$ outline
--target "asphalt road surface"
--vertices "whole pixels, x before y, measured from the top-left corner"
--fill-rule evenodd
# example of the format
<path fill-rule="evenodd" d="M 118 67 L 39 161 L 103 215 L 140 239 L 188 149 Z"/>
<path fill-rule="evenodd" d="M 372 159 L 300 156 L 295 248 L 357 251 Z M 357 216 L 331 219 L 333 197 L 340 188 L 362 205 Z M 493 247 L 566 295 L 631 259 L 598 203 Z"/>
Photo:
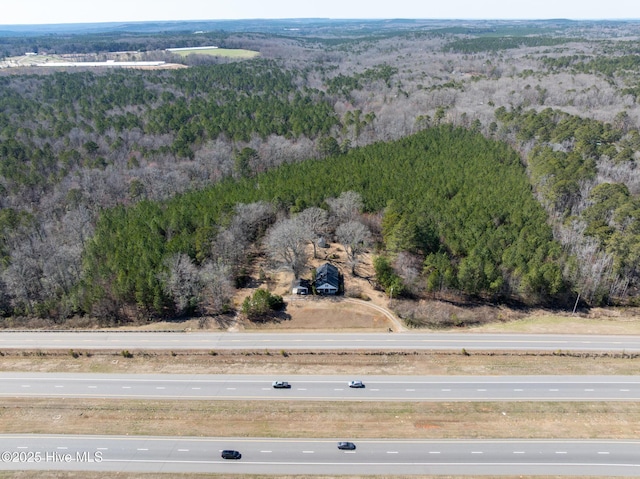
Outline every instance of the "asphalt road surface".
<path fill-rule="evenodd" d="M 127 472 L 272 474 L 276 475 L 295 474 L 363 474 L 405 474 L 426 475 L 431 474 L 514 475 L 636 476 L 640 475 L 640 441 L 504 440 L 355 440 L 349 437 L 330 439 L 207 438 L 36 435 L 0 435 L 0 470 L 83 470 Z M 220 457 L 221 449 L 233 449 L 242 452 L 241 460 L 225 460 Z M 337 450 L 338 440 L 351 440 L 358 446 L 354 452 Z"/>
<path fill-rule="evenodd" d="M 30 350 L 49 349 L 110 350 L 246 350 L 453 350 L 481 351 L 498 350 L 523 351 L 579 351 L 640 352 L 640 336 L 528 334 L 422 333 L 405 332 L 401 333 L 238 333 L 172 332 L 20 332 L 2 331 L 0 335 L 0 350 L 13 349 Z"/>
<path fill-rule="evenodd" d="M 345 400 L 396 401 L 640 401 L 640 376 L 406 376 L 371 376 L 357 377 L 335 376 L 291 376 L 281 377 L 246 375 L 150 375 L 0 372 L 0 397 L 37 397 L 181 399 L 200 400 L 322 400 L 341 401 Z M 284 380 L 290 383 L 291 389 L 273 389 L 272 380 Z M 363 380 L 366 388 L 354 389 L 348 386 L 348 381 L 353 379 Z"/>
<path fill-rule="evenodd" d="M 640 477 L 639 441 L 500 441 L 418 441 L 356 440 L 357 451 L 338 451 L 336 440 L 352 440 L 347 431 L 344 437 L 330 440 L 236 439 L 121 437 L 115 436 L 95 437 L 18 435 L 0 436 L 0 469 L 77 470 L 262 474 L 354 474 L 547 475 Z M 300 399 L 363 400 L 639 400 L 640 382 L 635 376 L 589 377 L 535 376 L 513 377 L 339 377 L 139 376 L 0 373 L 0 396 L 114 397 L 218 399 Z M 219 350 L 226 349 L 271 350 L 446 350 L 581 351 L 640 352 L 640 336 L 389 333 L 362 334 L 201 333 L 130 333 L 102 332 L 0 332 L 0 349 L 153 350 Z M 244 455 L 240 461 L 221 460 L 220 449 L 238 449 Z M 362 379 L 368 387 L 356 390 L 348 389 L 346 382 L 351 379 Z M 292 389 L 273 390 L 271 380 L 291 381 Z"/>

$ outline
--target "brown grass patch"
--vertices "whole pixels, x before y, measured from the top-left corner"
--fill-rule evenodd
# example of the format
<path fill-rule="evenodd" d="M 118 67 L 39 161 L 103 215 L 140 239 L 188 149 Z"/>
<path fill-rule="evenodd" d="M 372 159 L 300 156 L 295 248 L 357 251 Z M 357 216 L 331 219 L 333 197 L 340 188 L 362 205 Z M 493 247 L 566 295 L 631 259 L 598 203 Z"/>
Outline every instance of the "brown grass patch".
<path fill-rule="evenodd" d="M 281 375 L 292 374 L 381 375 L 544 375 L 548 374 L 567 375 L 637 375 L 640 371 L 640 354 L 548 352 L 542 353 L 512 352 L 441 352 L 419 351 L 287 351 L 283 354 L 271 351 L 235 351 L 231 350 L 211 351 L 130 351 L 133 357 L 125 359 L 120 351 L 86 351 L 77 349 L 72 351 L 4 351 L 0 357 L 0 369 L 5 371 L 100 373 L 215 374 L 250 374 Z"/>
<path fill-rule="evenodd" d="M 287 301 L 286 312 L 289 319 L 265 323 L 242 322 L 244 329 L 251 330 L 280 330 L 289 332 L 296 331 L 333 330 L 345 332 L 361 331 L 376 332 L 386 331 L 391 325 L 389 321 L 383 314 L 358 304 L 343 301 L 339 298 L 313 298 L 309 297 Z"/>
<path fill-rule="evenodd" d="M 6 433 L 145 435 L 166 435 L 220 437 L 328 437 L 421 439 L 444 438 L 459 439 L 520 438 L 635 439 L 640 435 L 640 402 L 505 402 L 378 402 L 274 401 L 183 401 L 75 399 L 10 399 L 4 399 L 0 409 L 0 431 Z"/>

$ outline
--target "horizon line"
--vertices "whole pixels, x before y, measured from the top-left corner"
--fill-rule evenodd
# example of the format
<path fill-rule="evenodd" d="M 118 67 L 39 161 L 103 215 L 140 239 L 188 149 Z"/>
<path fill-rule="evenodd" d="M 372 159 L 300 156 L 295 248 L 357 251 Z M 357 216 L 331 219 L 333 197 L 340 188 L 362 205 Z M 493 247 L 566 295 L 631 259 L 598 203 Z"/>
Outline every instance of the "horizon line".
<path fill-rule="evenodd" d="M 490 17 L 482 18 L 464 18 L 446 17 L 436 18 L 414 17 L 372 17 L 368 18 L 352 17 L 297 17 L 263 18 L 227 18 L 217 19 L 213 18 L 201 19 L 181 19 L 175 20 L 171 19 L 139 20 L 81 21 L 46 23 L 0 23 L 0 28 L 13 27 L 36 27 L 59 26 L 101 25 L 116 24 L 172 23 L 218 22 L 268 21 L 297 21 L 304 20 L 311 21 L 315 20 L 338 21 L 398 21 L 402 20 L 411 21 L 470 21 L 474 22 L 491 21 L 505 21 L 524 22 L 547 21 L 594 22 L 608 21 L 629 22 L 635 22 L 640 21 L 640 17 L 636 18 L 625 17 L 591 18 L 546 17 L 534 18 L 494 18 Z"/>

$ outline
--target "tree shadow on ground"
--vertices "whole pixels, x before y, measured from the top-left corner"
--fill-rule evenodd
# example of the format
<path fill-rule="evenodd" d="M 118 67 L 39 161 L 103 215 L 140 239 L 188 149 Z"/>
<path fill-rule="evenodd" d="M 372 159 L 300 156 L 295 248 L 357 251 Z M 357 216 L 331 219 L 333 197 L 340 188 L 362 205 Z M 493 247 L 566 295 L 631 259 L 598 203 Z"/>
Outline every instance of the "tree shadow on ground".
<path fill-rule="evenodd" d="M 269 314 L 251 318 L 250 319 L 251 322 L 257 324 L 266 324 L 270 323 L 273 324 L 277 324 L 281 323 L 285 321 L 290 321 L 293 317 L 284 310 L 273 312 Z"/>

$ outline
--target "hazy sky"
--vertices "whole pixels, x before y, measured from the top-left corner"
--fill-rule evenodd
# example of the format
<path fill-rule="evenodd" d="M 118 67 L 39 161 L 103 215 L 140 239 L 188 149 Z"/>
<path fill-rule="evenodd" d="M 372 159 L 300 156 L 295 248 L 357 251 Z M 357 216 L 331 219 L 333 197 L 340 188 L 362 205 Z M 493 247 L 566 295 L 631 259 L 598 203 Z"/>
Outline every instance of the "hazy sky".
<path fill-rule="evenodd" d="M 0 0 L 0 24 L 30 24 L 170 20 L 286 18 L 405 18 L 454 19 L 539 19 L 558 18 L 581 19 L 640 19 L 640 0 L 317 0 L 83 0 Z"/>

